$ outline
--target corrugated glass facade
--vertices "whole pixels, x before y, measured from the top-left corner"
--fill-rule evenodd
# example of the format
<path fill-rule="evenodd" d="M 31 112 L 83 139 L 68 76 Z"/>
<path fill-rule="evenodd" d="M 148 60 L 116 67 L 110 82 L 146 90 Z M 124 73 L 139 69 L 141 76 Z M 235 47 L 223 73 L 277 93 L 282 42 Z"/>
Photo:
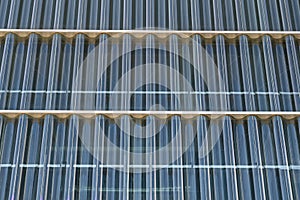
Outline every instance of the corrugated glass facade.
<path fill-rule="evenodd" d="M 263 0 L 251 1 L 241 0 L 221 1 L 191 0 L 187 1 L 159 0 L 89 0 L 60 1 L 20 0 L 1 0 L 0 6 L 0 199 L 252 199 L 300 199 L 300 0 Z"/>
<path fill-rule="evenodd" d="M 112 29 L 116 30 L 123 29 L 134 29 L 157 28 L 179 30 L 272 30 L 276 31 L 285 30 L 293 31 L 300 30 L 300 24 L 299 20 L 300 16 L 300 4 L 298 0 L 278 0 L 274 1 L 268 0 L 256 0 L 251 2 L 243 0 L 233 0 L 226 2 L 219 0 L 210 1 L 200 0 L 179 1 L 163 0 L 158 1 L 150 0 L 136 1 L 138 0 L 115 0 L 107 1 L 103 0 L 99 1 L 95 0 L 86 1 L 80 0 L 75 0 L 71 2 L 65 0 L 57 1 L 53 0 L 47 1 L 27 0 L 29 1 L 9 0 L 3 0 L 0 4 L 1 21 L 0 28 L 42 28 L 46 29 L 53 28 L 78 29 Z"/>

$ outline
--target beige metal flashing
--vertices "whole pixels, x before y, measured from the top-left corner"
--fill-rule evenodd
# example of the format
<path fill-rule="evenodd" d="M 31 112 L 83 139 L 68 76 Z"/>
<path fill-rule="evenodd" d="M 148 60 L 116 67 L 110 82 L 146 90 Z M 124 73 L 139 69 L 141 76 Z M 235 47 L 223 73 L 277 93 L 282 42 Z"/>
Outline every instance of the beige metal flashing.
<path fill-rule="evenodd" d="M 300 39 L 300 31 L 215 31 L 179 30 L 152 30 L 154 29 L 146 30 L 85 30 L 63 29 L 0 29 L 0 38 L 4 37 L 8 34 L 14 34 L 22 38 L 27 38 L 31 34 L 35 34 L 39 35 L 44 38 L 49 38 L 56 34 L 60 34 L 69 39 L 74 38 L 76 35 L 81 34 L 85 35 L 89 38 L 93 39 L 97 37 L 102 34 L 106 34 L 112 37 L 119 37 L 125 34 L 129 34 L 137 38 L 141 38 L 146 35 L 151 34 L 155 35 L 160 38 L 164 38 L 170 35 L 177 35 L 183 38 L 187 38 L 195 35 L 199 35 L 206 39 L 211 39 L 219 35 L 222 35 L 228 39 L 235 39 L 240 36 L 244 35 L 252 39 L 259 39 L 262 37 L 267 35 L 274 39 L 282 39 L 287 36 L 292 36 L 296 38 L 296 39 Z"/>
<path fill-rule="evenodd" d="M 133 118 L 144 118 L 148 116 L 154 116 L 163 119 L 169 118 L 173 116 L 179 116 L 185 119 L 190 119 L 195 118 L 199 116 L 204 116 L 213 119 L 222 118 L 220 117 L 228 116 L 235 119 L 244 119 L 248 117 L 253 116 L 257 117 L 260 119 L 269 119 L 273 117 L 279 116 L 285 119 L 292 119 L 300 117 L 300 112 L 272 111 L 120 111 L 116 110 L 112 111 L 104 110 L 95 110 L 97 111 L 89 110 L 29 110 L 0 110 L 0 115 L 10 118 L 14 118 L 18 117 L 22 115 L 27 115 L 33 118 L 39 119 L 44 117 L 47 115 L 52 115 L 62 119 L 67 118 L 74 115 L 84 118 L 94 118 L 101 115 L 113 119 L 118 118 L 122 116 L 130 116 Z"/>

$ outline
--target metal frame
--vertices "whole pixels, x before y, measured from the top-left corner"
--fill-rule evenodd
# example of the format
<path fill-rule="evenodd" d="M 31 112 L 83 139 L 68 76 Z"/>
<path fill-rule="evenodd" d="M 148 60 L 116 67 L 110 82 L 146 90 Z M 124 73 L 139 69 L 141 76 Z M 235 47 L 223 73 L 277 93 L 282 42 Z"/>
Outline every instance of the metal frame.
<path fill-rule="evenodd" d="M 63 29 L 0 29 L 0 38 L 1 38 L 10 33 L 15 34 L 22 38 L 27 38 L 31 34 L 37 34 L 45 38 L 49 38 L 55 34 L 60 34 L 67 38 L 73 38 L 79 34 L 83 34 L 92 39 L 97 37 L 102 34 L 107 34 L 113 37 L 119 37 L 125 34 L 129 34 L 135 37 L 140 38 L 146 35 L 151 34 L 158 36 L 156 37 L 164 38 L 170 35 L 174 34 L 179 36 L 183 38 L 187 38 L 195 35 L 199 35 L 206 39 L 212 39 L 218 35 L 222 35 L 229 39 L 234 39 L 240 36 L 245 35 L 252 39 L 258 39 L 262 37 L 267 35 L 275 39 L 281 39 L 287 36 L 292 36 L 300 40 L 300 31 L 208 31 L 186 30 L 151 30 L 153 29 L 147 30 L 85 30 Z"/>
<path fill-rule="evenodd" d="M 227 116 L 231 117 L 235 119 L 243 119 L 251 116 L 255 116 L 261 119 L 269 119 L 273 117 L 278 116 L 282 117 L 285 119 L 292 119 L 300 117 L 300 112 L 276 111 L 139 111 L 107 110 L 46 110 L 0 110 L 0 114 L 9 118 L 14 118 L 18 117 L 22 115 L 27 115 L 33 118 L 37 119 L 42 118 L 46 115 L 53 115 L 59 118 L 63 119 L 75 115 L 85 118 L 95 118 L 96 116 L 103 115 L 109 118 L 113 119 L 118 118 L 125 115 L 130 116 L 134 118 L 144 118 L 148 116 L 154 116 L 159 118 L 164 119 L 174 116 L 180 116 L 186 119 L 191 119 L 200 116 L 205 116 L 212 119 L 215 119 Z"/>

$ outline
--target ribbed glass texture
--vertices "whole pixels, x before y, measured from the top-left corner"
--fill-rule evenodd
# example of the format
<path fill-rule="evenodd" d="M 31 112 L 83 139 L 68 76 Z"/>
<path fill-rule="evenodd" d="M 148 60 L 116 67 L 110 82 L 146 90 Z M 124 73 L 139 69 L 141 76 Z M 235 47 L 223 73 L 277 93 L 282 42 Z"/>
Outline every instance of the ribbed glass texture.
<path fill-rule="evenodd" d="M 243 34 L 233 38 L 223 33 L 210 38 L 195 32 L 191 35 L 172 33 L 172 30 L 244 31 L 300 31 L 300 0 L 237 0 L 223 1 L 191 0 L 187 1 L 155 0 L 57 0 L 0 0 L 0 27 L 9 33 L 0 37 L 0 199 L 238 199 L 300 199 L 300 42 L 293 32 L 279 39 L 272 36 L 272 32 L 262 34 L 255 39 Z M 266 111 L 276 113 L 264 117 L 250 114 L 243 118 L 237 114 L 202 115 L 186 113 L 198 111 L 216 112 L 235 111 L 239 112 Z M 27 37 L 9 32 L 9 29 L 55 29 L 56 33 L 48 37 L 32 33 Z M 151 33 L 139 35 L 132 33 L 99 33 L 95 39 L 84 34 L 84 30 L 151 30 Z M 71 37 L 59 33 L 60 29 L 83 30 Z M 147 154 L 158 151 L 173 142 L 163 154 Z M 113 111 L 110 115 L 92 113 L 94 111 Z M 2 114 L 6 111 L 23 111 L 22 114 Z M 162 35 L 156 34 L 154 30 L 169 30 Z M 38 111 L 45 114 L 28 115 L 29 111 Z M 52 110 L 61 112 L 54 115 L 46 112 Z M 125 111 L 139 111 L 134 116 Z M 164 111 L 174 111 L 178 114 L 165 114 Z M 62 111 L 75 111 L 64 116 Z M 76 111 L 84 111 L 86 115 L 78 115 Z M 161 115 L 153 115 L 152 111 L 160 111 Z M 290 113 L 285 116 L 279 112 Z M 121 155 L 118 149 L 124 150 Z M 137 154 L 146 155 L 140 158 Z"/>
<path fill-rule="evenodd" d="M 213 101 L 223 96 L 227 103 L 226 110 L 235 111 L 300 111 L 300 75 L 299 71 L 300 45 L 292 36 L 286 37 L 284 41 L 277 41 L 268 36 L 263 36 L 259 41 L 249 41 L 246 36 L 241 36 L 233 41 L 225 39 L 220 35 L 211 41 L 207 41 L 196 35 L 188 39 L 184 39 L 174 35 L 162 39 L 154 36 L 147 36 L 137 39 L 129 35 L 125 35 L 118 38 L 110 39 L 105 35 L 101 35 L 98 39 L 91 41 L 83 35 L 78 35 L 72 40 L 67 40 L 58 34 L 47 40 L 33 34 L 27 39 L 22 39 L 10 34 L 5 37 L 1 44 L 1 53 L 2 59 L 0 71 L 0 109 L 54 110 L 72 110 L 76 109 L 87 110 L 149 110 L 153 104 L 161 104 L 165 110 L 202 111 L 219 111 L 218 104 Z M 209 70 L 201 71 L 209 66 L 197 61 L 204 53 L 208 55 L 220 73 L 225 89 L 219 88 L 214 91 L 209 90 L 208 83 L 213 82 L 215 77 L 211 75 Z M 174 77 L 171 72 L 162 73 L 156 70 L 163 66 L 153 67 L 157 63 L 165 65 L 178 72 L 188 84 L 190 88 L 184 85 L 181 79 Z M 176 55 L 169 50 L 171 45 L 176 49 L 185 49 L 185 55 Z M 125 73 L 130 74 L 131 81 L 119 82 Z M 76 105 L 71 103 L 75 96 L 81 96 Z M 136 84 L 147 79 L 149 84 L 140 86 Z M 120 100 L 128 97 L 128 105 Z M 150 38 L 153 45 L 149 46 L 146 41 Z M 82 70 L 94 70 L 91 72 L 82 72 Z M 138 66 L 143 66 L 138 70 L 133 70 Z M 133 50 L 126 50 L 126 45 Z M 78 82 L 83 85 L 77 87 Z M 171 89 L 166 87 L 173 85 Z"/>
<path fill-rule="evenodd" d="M 180 124 L 184 125 L 185 120 L 174 116 L 168 120 L 164 129 L 154 137 L 142 140 L 132 137 L 125 137 L 116 124 L 107 118 L 100 116 L 94 119 L 82 119 L 78 120 L 74 117 L 64 120 L 49 116 L 42 119 L 34 119 L 24 116 L 16 119 L 0 118 L 1 135 L 0 164 L 1 170 L 0 193 L 2 200 L 13 196 L 26 199 L 55 199 L 59 198 L 68 199 L 68 197 L 88 199 L 112 199 L 125 198 L 144 199 L 153 197 L 162 198 L 177 198 L 207 199 L 207 197 L 228 199 L 237 198 L 255 199 L 268 198 L 291 198 L 298 199 L 300 184 L 299 142 L 300 118 L 289 120 L 279 117 L 275 117 L 265 120 L 254 117 L 249 117 L 243 120 L 237 120 L 225 117 L 223 133 L 211 152 L 205 158 L 199 157 L 199 149 L 204 137 L 203 132 L 211 121 L 204 117 L 198 117 L 192 120 L 192 126 L 183 127 L 189 131 L 197 131 L 198 133 L 190 147 L 179 159 L 167 166 L 156 165 L 150 162 L 145 168 L 153 167 L 159 169 L 148 173 L 127 173 L 116 169 L 125 167 L 123 161 L 119 161 L 120 165 L 116 166 L 102 164 L 89 153 L 78 137 L 78 133 L 87 129 L 96 130 L 97 124 L 103 127 L 108 138 L 118 145 L 122 145 L 125 141 L 130 145 L 131 151 L 145 152 L 151 143 L 155 148 L 165 145 L 166 141 L 172 140 L 172 127 Z M 117 156 L 103 142 L 102 135 L 94 135 L 88 139 L 96 143 L 103 149 L 103 156 Z M 74 131 L 71 124 L 76 121 L 84 125 L 81 130 Z M 141 167 L 132 162 L 128 167 Z M 137 125 L 130 130 L 132 131 L 138 130 Z M 169 150 L 177 151 L 175 147 Z"/>
<path fill-rule="evenodd" d="M 157 1 L 151 0 L 89 0 L 91 1 L 77 0 L 72 1 L 62 0 L 58 1 L 52 0 L 29 0 L 25 1 L 19 0 L 2 0 L 0 3 L 0 28 L 39 28 L 50 29 L 54 28 L 73 29 L 112 29 L 116 30 L 123 29 L 153 29 L 190 30 L 279 30 L 292 31 L 300 30 L 300 5 L 299 0 L 256 0 L 252 1 L 242 0 L 232 0 L 228 1 L 216 0 L 212 1 L 202 0 L 176 1 L 170 0 L 161 0 Z"/>

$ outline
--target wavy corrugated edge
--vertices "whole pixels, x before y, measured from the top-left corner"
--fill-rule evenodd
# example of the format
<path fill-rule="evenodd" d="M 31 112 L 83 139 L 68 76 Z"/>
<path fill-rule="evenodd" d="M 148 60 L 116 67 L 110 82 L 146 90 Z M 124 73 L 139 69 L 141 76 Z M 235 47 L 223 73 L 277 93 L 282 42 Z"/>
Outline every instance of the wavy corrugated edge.
<path fill-rule="evenodd" d="M 105 34 L 115 38 L 117 38 L 127 34 L 137 38 L 142 38 L 148 35 L 154 35 L 160 38 L 165 38 L 171 35 L 176 35 L 182 38 L 187 38 L 191 37 L 195 35 L 199 35 L 205 39 L 213 39 L 217 36 L 221 35 L 228 39 L 236 39 L 241 36 L 246 36 L 251 39 L 254 40 L 260 39 L 265 36 L 269 36 L 274 39 L 278 40 L 283 39 L 288 36 L 292 36 L 297 39 L 300 39 L 300 31 L 198 31 L 180 30 L 182 31 L 174 30 L 85 30 L 63 29 L 0 29 L 0 38 L 4 38 L 7 34 L 14 34 L 21 38 L 28 38 L 32 34 L 36 34 L 42 37 L 47 39 L 51 38 L 54 34 L 59 34 L 68 39 L 72 39 L 81 34 L 91 39 L 95 39 L 101 35 Z"/>
<path fill-rule="evenodd" d="M 228 116 L 234 119 L 241 120 L 253 116 L 263 120 L 270 119 L 277 116 L 281 117 L 288 120 L 294 119 L 300 117 L 300 112 L 280 111 L 112 111 L 102 110 L 94 111 L 72 110 L 0 110 L 0 115 L 11 119 L 20 117 L 22 115 L 26 115 L 35 119 L 41 119 L 48 115 L 52 115 L 60 119 L 66 119 L 72 116 L 78 116 L 83 118 L 90 119 L 94 118 L 98 116 L 104 116 L 108 118 L 113 119 L 119 118 L 123 116 L 129 116 L 136 119 L 141 119 L 145 118 L 149 116 L 153 116 L 162 119 L 167 119 L 174 116 L 179 116 L 184 119 L 193 119 L 200 116 L 204 116 L 211 119 L 216 119 Z"/>

